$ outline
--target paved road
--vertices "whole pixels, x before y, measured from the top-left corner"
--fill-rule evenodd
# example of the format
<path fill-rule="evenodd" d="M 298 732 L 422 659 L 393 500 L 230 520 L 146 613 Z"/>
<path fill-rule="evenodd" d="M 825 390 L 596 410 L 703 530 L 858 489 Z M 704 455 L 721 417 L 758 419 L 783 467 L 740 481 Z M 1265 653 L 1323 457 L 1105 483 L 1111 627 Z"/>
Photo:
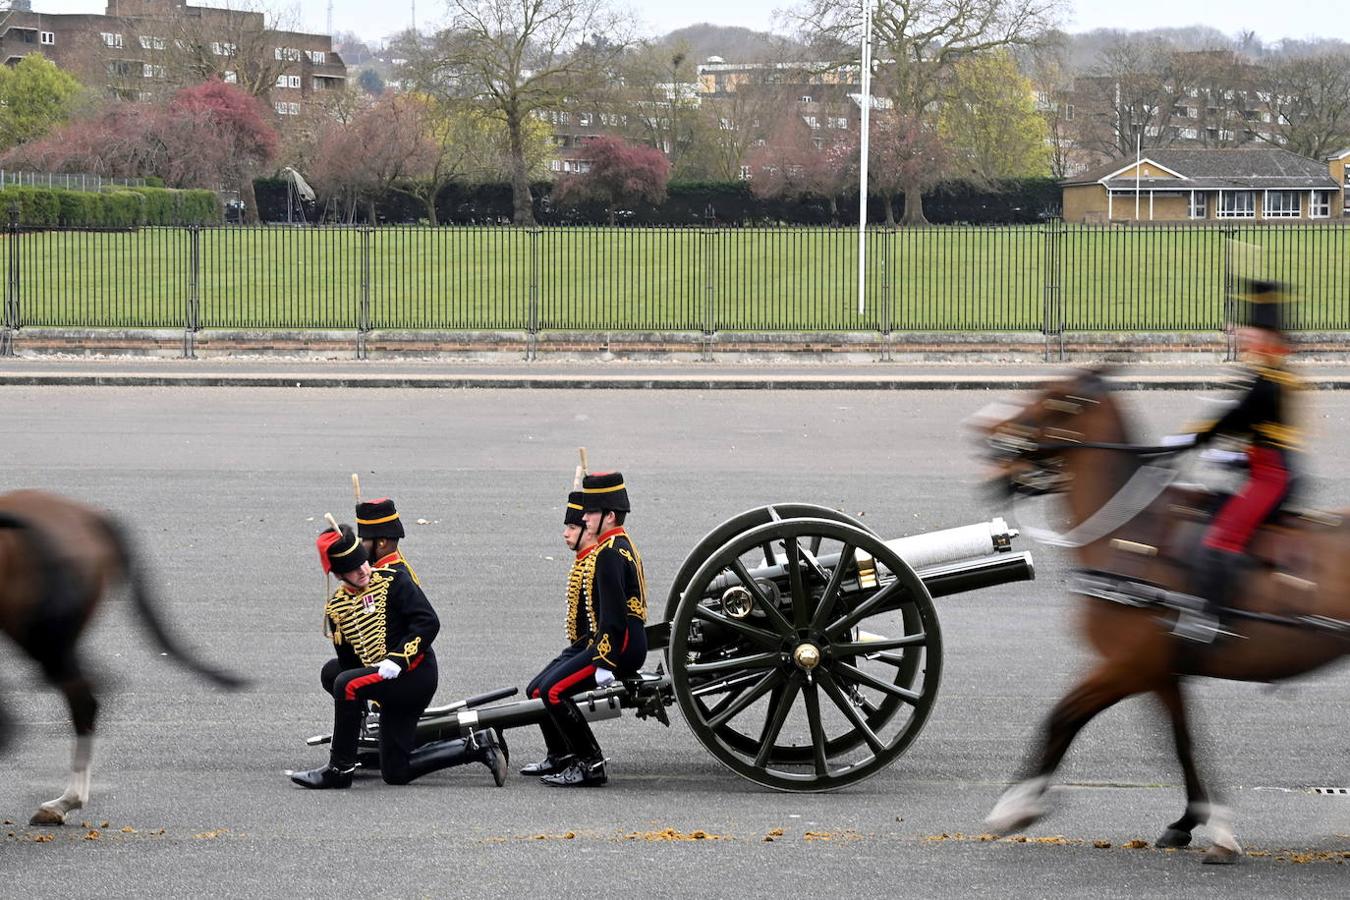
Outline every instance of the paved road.
<path fill-rule="evenodd" d="M 624 469 L 638 508 L 630 522 L 658 597 L 687 549 L 725 516 L 769 501 L 800 499 L 838 506 L 889 536 L 978 521 L 992 512 L 974 491 L 972 460 L 956 424 L 997 392 L 298 391 L 277 389 L 4 387 L 4 486 L 50 487 L 120 510 L 150 557 L 169 615 L 196 647 L 253 675 L 248 694 L 214 694 L 148 649 L 121 601 L 99 619 L 89 654 L 109 683 L 92 806 L 82 817 L 100 830 L 0 828 L 0 873 L 8 896 L 318 895 L 543 896 L 852 896 L 1343 896 L 1344 865 L 1282 861 L 1289 849 L 1322 854 L 1350 852 L 1350 798 L 1314 796 L 1307 787 L 1347 785 L 1344 714 L 1350 691 L 1342 669 L 1282 689 L 1206 682 L 1195 686 L 1204 759 L 1239 811 L 1239 836 L 1261 855 L 1230 869 L 1201 868 L 1197 853 L 1123 849 L 1129 839 L 1152 840 L 1181 807 L 1180 779 L 1159 719 L 1146 701 L 1128 701 L 1086 730 L 1067 762 L 1060 809 L 1020 843 L 969 840 L 1024 753 L 1035 727 L 1086 660 L 1070 631 L 1062 556 L 1037 549 L 1038 582 L 939 600 L 946 649 L 941 698 L 925 733 L 891 769 L 838 794 L 799 797 L 762 791 L 719 768 L 677 719 L 671 729 L 629 719 L 599 726 L 614 782 L 600 792 L 555 792 L 517 777 L 499 791 L 481 770 L 461 769 L 399 789 L 365 779 L 351 792 L 300 793 L 280 773 L 323 758 L 302 744 L 329 716 L 315 676 L 328 651 L 319 630 L 323 587 L 311 544 L 323 511 L 349 512 L 348 472 L 359 471 L 368 492 L 394 495 L 412 525 L 407 547 L 443 618 L 441 700 L 527 679 L 556 649 L 565 561 L 557 520 L 577 444 L 589 445 L 594 466 Z M 12 661 L 0 674 L 3 695 L 25 729 L 0 778 L 0 817 L 18 822 L 60 787 L 68 752 L 64 714 L 54 695 L 27 691 L 35 671 Z M 1350 396 L 1330 391 L 1314 395 L 1316 502 L 1350 507 Z M 1200 402 L 1182 393 L 1129 395 L 1152 436 L 1185 419 Z M 510 733 L 518 762 L 540 753 L 538 737 L 526 729 Z M 663 830 L 704 831 L 718 839 L 674 843 L 650 839 Z"/>

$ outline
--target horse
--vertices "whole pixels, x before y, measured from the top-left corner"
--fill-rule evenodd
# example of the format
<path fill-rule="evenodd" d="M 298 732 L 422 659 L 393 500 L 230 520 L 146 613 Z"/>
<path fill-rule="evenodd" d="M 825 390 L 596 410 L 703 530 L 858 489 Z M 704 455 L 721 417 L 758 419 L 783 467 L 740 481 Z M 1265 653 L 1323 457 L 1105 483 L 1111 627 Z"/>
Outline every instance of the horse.
<path fill-rule="evenodd" d="M 1081 634 L 1097 654 L 1096 664 L 1051 710 L 1022 778 L 1003 794 L 985 824 L 1000 834 L 1025 828 L 1048 812 L 1047 793 L 1053 775 L 1079 731 L 1097 715 L 1127 697 L 1152 692 L 1168 715 L 1185 784 L 1186 805 L 1180 818 L 1166 826 L 1156 845 L 1165 849 L 1189 846 L 1195 827 L 1208 824 L 1214 838 L 1204 863 L 1234 863 L 1242 854 L 1227 809 L 1212 801 L 1194 759 L 1183 678 L 1190 675 L 1261 683 L 1293 677 L 1330 664 L 1350 650 L 1350 521 L 1342 514 L 1283 512 L 1261 528 L 1250 548 L 1250 565 L 1236 578 L 1232 608 L 1223 611 L 1225 635 L 1206 645 L 1178 637 L 1176 620 L 1192 602 L 1188 554 L 1198 545 L 1218 497 L 1199 487 L 1175 484 L 1170 470 L 1149 460 L 1178 450 L 1136 446 L 1103 371 L 1094 369 L 1054 383 L 1022 405 L 1003 404 L 978 415 L 972 422 L 985 442 L 992 483 L 1005 497 L 1058 494 L 1066 502 L 1069 526 L 1056 543 L 1074 548 L 1080 576 L 1076 589 L 1082 594 Z"/>
<path fill-rule="evenodd" d="M 56 495 L 36 490 L 22 490 L 0 495 L 0 629 L 39 665 L 44 678 L 65 696 L 76 734 L 70 779 L 62 795 L 41 804 L 29 822 L 36 825 L 61 825 L 69 813 L 88 803 L 91 781 L 90 771 L 98 703 L 93 685 L 83 669 L 78 654 L 78 640 L 102 598 L 119 580 L 125 583 L 142 621 L 159 647 L 172 657 L 219 686 L 235 690 L 244 683 L 236 676 L 196 660 L 172 638 L 156 610 L 126 533 L 110 515 Z M 0 750 L 9 737 L 4 710 L 0 708 Z"/>

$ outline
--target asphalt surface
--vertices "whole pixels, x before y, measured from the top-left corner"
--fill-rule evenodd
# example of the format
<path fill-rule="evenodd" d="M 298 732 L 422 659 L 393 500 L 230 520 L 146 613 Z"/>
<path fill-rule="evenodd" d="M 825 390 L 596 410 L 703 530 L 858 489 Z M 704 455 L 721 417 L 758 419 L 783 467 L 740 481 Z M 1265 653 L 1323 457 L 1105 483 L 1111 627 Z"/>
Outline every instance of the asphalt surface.
<path fill-rule="evenodd" d="M 636 505 L 630 528 L 642 550 L 657 609 L 685 552 L 722 519 L 765 502 L 801 500 L 838 507 L 889 537 L 980 521 L 998 512 L 980 496 L 960 420 L 1007 390 L 867 394 L 829 391 L 309 390 L 223 388 L 9 387 L 0 390 L 6 426 L 0 487 L 48 487 L 119 511 L 151 563 L 165 612 L 192 646 L 254 679 L 248 693 L 215 693 L 149 648 L 124 600 L 109 603 L 86 645 L 92 666 L 107 683 L 91 805 L 62 829 L 0 826 L 0 872 L 5 896 L 578 896 L 1055 896 L 1345 896 L 1350 798 L 1313 794 L 1310 788 L 1346 786 L 1346 672 L 1336 668 L 1279 688 L 1211 682 L 1193 684 L 1199 748 L 1212 784 L 1236 807 L 1239 839 L 1257 854 L 1230 868 L 1201 867 L 1199 852 L 1124 848 L 1130 840 L 1153 841 L 1184 804 L 1169 739 L 1149 701 L 1129 700 L 1084 731 L 1062 770 L 1058 810 L 1019 841 L 981 842 L 982 819 L 1020 763 L 1040 721 L 1088 660 L 1073 633 L 1062 554 L 1035 547 L 1039 580 L 938 600 L 945 648 L 941 695 L 928 727 L 904 756 L 877 777 L 832 795 L 805 796 L 766 792 L 721 768 L 676 717 L 671 728 L 627 718 L 598 726 L 613 781 L 601 791 L 557 791 L 516 776 L 500 790 L 480 767 L 464 767 L 395 789 L 367 776 L 352 791 L 311 793 L 291 787 L 282 770 L 323 761 L 302 739 L 326 728 L 331 710 L 316 675 L 329 652 L 319 627 L 324 591 L 312 544 L 325 510 L 350 520 L 349 472 L 360 472 L 367 494 L 394 496 L 411 526 L 406 548 L 442 618 L 440 701 L 526 680 L 559 648 L 566 559 L 558 520 L 578 444 L 590 447 L 592 467 L 624 470 Z M 0 693 L 21 730 L 0 777 L 0 818 L 19 823 L 64 784 L 69 728 L 62 705 L 10 651 Z M 1312 394 L 1311 501 L 1328 508 L 1350 507 L 1350 394 Z M 1173 429 L 1202 406 L 1195 395 L 1125 394 L 1149 438 Z M 517 765 L 542 753 L 539 737 L 528 728 L 509 733 Z M 695 841 L 658 840 L 664 829 L 713 836 Z"/>

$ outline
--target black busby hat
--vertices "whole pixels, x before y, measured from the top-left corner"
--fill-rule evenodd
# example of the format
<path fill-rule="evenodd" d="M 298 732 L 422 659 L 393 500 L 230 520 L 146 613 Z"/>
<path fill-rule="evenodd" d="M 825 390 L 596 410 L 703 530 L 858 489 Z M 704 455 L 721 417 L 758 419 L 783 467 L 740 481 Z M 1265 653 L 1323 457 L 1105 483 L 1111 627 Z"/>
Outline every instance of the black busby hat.
<path fill-rule="evenodd" d="M 630 504 L 623 477 L 618 471 L 607 473 L 593 473 L 585 476 L 582 483 L 583 504 L 586 510 L 594 510 L 624 512 L 630 511 Z"/>
<path fill-rule="evenodd" d="M 1244 296 L 1242 315 L 1243 323 L 1252 327 L 1275 332 L 1283 332 L 1286 326 L 1287 297 L 1280 283 L 1268 280 L 1247 279 L 1240 283 Z"/>
<path fill-rule="evenodd" d="M 402 539 L 405 535 L 404 528 L 393 501 L 387 497 L 356 504 L 356 519 L 359 535 L 361 539 L 384 538 Z"/>
<path fill-rule="evenodd" d="M 572 491 L 568 496 L 564 512 L 564 525 L 583 525 L 584 495 L 582 491 Z"/>
<path fill-rule="evenodd" d="M 349 525 L 343 524 L 339 530 L 328 529 L 320 534 L 316 541 L 323 570 L 340 576 L 358 568 L 369 560 L 362 543 Z"/>

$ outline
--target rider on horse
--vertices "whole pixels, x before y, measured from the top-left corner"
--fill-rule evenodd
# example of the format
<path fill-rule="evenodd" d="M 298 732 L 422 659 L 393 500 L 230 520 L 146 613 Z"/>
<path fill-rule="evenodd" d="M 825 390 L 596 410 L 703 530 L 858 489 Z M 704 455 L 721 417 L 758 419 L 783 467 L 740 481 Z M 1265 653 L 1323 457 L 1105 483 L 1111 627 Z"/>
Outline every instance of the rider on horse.
<path fill-rule="evenodd" d="M 1302 384 L 1285 366 L 1291 349 L 1283 330 L 1286 301 L 1280 285 L 1270 281 L 1247 281 L 1246 322 L 1237 326 L 1238 350 L 1251 367 L 1250 379 L 1241 399 L 1217 420 L 1200 426 L 1174 443 L 1199 445 L 1221 435 L 1248 439 L 1246 484 L 1222 505 L 1205 533 L 1197 566 L 1194 588 L 1204 604 L 1196 615 L 1181 618 L 1176 632 L 1186 638 L 1208 643 L 1219 633 L 1218 611 L 1230 604 L 1235 575 L 1240 571 L 1248 547 L 1258 528 L 1278 512 L 1294 488 L 1303 438 L 1293 421 L 1295 396 Z"/>

